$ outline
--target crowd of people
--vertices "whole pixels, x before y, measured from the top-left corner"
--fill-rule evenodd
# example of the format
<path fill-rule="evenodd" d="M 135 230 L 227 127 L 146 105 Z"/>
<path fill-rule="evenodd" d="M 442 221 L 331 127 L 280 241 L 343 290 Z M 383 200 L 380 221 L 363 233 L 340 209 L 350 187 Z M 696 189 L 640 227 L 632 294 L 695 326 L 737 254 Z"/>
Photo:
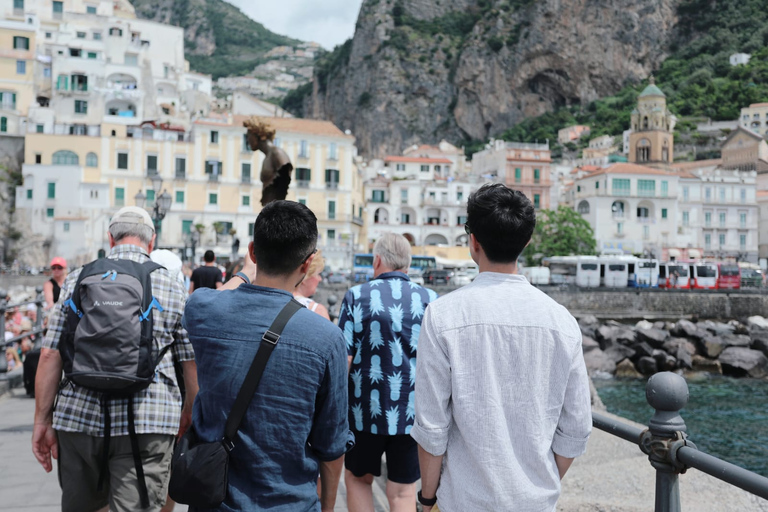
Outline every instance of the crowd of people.
<path fill-rule="evenodd" d="M 418 501 L 425 511 L 554 510 L 563 477 L 574 459 L 585 451 L 591 428 L 589 388 L 578 326 L 573 316 L 517 274 L 517 258 L 530 239 L 536 223 L 534 206 L 523 194 L 498 184 L 480 187 L 468 200 L 467 218 L 470 252 L 481 272 L 473 283 L 443 297 L 409 280 L 410 246 L 404 237 L 389 232 L 374 243 L 374 279 L 351 288 L 342 301 L 338 325 L 330 321 L 327 309 L 313 300 L 325 262 L 317 247 L 317 218 L 303 203 L 272 201 L 258 215 L 243 268 L 224 283 L 213 253 L 204 254 L 205 264 L 187 275 L 177 255 L 154 250 L 154 224 L 144 209 L 124 207 L 110 220 L 108 264 L 88 264 L 62 281 L 43 346 L 38 372 L 32 451 L 47 472 L 58 458 L 63 510 L 169 511 L 168 485 L 173 480 L 171 496 L 197 510 L 333 511 L 340 479 L 345 478 L 349 511 L 373 512 L 372 482 L 382 471 L 382 455 L 388 468 L 386 493 L 391 511 L 415 511 Z M 189 449 L 207 444 L 224 446 L 228 465 L 226 474 L 186 482 L 189 470 L 171 469 Z M 131 357 L 146 340 L 129 337 L 132 298 L 138 301 L 139 329 L 151 329 L 154 356 L 150 373 L 141 374 Z M 222 483 L 226 491 L 220 502 L 200 504 L 199 491 Z M 132 383 L 116 392 L 117 380 Z M 109 379 L 101 379 L 105 366 L 111 366 Z"/>

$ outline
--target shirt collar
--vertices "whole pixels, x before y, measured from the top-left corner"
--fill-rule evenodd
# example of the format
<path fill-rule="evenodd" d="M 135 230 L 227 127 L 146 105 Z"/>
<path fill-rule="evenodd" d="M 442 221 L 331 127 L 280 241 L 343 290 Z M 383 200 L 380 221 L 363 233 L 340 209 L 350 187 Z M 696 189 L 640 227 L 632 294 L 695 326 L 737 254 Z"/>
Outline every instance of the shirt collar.
<path fill-rule="evenodd" d="M 379 275 L 374 279 L 380 280 L 391 279 L 398 279 L 406 281 L 410 281 L 409 277 L 405 273 L 398 271 L 394 271 L 390 272 L 386 272 Z"/>
<path fill-rule="evenodd" d="M 498 282 L 521 283 L 529 283 L 526 277 L 520 274 L 512 274 L 493 272 L 489 272 L 480 272 L 473 281 L 473 283 L 482 282 L 492 282 L 490 281 Z"/>
<path fill-rule="evenodd" d="M 109 257 L 116 257 L 130 253 L 139 254 L 149 257 L 149 255 L 146 250 L 141 247 L 135 245 L 127 244 L 120 244 L 114 246 L 110 251 Z"/>

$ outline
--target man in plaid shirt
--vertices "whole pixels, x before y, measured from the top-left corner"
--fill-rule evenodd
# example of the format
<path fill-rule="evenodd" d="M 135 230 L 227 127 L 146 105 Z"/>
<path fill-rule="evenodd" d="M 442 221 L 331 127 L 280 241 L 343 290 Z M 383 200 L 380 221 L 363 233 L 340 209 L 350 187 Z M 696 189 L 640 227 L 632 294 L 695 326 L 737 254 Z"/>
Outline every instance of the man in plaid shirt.
<path fill-rule="evenodd" d="M 109 505 L 111 511 L 159 511 L 165 502 L 174 437 L 182 434 L 190 424 L 192 406 L 197 390 L 197 373 L 192 347 L 181 323 L 186 294 L 180 282 L 165 269 L 161 268 L 151 273 L 152 292 L 163 308 L 153 312 L 155 350 L 159 351 L 173 343 L 157 367 L 155 379 L 150 386 L 134 395 L 135 426 L 150 502 L 149 509 L 140 505 L 139 489 L 128 430 L 127 399 L 112 398 L 108 402 L 111 420 L 108 474 L 102 489 L 97 489 L 102 466 L 102 449 L 104 445 L 104 418 L 100 394 L 69 383 L 60 386 L 63 364 L 58 348 L 66 316 L 61 305 L 70 298 L 81 270 L 74 271 L 66 279 L 44 340 L 36 380 L 36 406 L 32 444 L 34 454 L 47 473 L 52 470 L 51 456 L 58 459 L 59 477 L 62 490 L 62 512 L 96 511 Z M 111 249 L 108 259 L 127 259 L 140 263 L 147 261 L 155 240 L 154 224 L 145 210 L 135 207 L 126 207 L 117 212 L 110 223 L 109 238 Z M 174 361 L 181 363 L 186 391 L 184 406 L 174 368 Z M 58 401 L 54 411 L 54 402 L 58 394 Z"/>

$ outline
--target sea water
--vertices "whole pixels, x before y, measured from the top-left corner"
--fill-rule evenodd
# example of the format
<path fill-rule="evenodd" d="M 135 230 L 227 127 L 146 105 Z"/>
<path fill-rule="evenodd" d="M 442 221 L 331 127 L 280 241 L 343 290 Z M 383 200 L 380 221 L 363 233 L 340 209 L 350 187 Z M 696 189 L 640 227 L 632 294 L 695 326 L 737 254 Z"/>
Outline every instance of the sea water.
<path fill-rule="evenodd" d="M 768 477 L 768 380 L 700 376 L 688 380 L 690 396 L 688 404 L 681 412 L 690 438 L 700 450 L 764 476 Z M 654 412 L 645 399 L 646 380 L 596 379 L 594 383 L 602 400 L 609 412 L 646 425 Z"/>

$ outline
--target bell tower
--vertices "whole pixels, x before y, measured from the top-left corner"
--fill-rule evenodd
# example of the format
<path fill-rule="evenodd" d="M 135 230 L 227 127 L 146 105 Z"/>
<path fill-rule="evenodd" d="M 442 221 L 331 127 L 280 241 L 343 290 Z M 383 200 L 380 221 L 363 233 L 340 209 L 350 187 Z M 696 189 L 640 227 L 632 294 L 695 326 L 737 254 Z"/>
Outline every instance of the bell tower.
<path fill-rule="evenodd" d="M 655 78 L 651 76 L 648 85 L 639 96 L 637 107 L 631 113 L 631 125 L 629 161 L 633 163 L 644 164 L 665 164 L 673 162 L 674 154 L 674 142 L 673 131 L 677 119 L 667 108 L 665 94 L 655 84 Z"/>

